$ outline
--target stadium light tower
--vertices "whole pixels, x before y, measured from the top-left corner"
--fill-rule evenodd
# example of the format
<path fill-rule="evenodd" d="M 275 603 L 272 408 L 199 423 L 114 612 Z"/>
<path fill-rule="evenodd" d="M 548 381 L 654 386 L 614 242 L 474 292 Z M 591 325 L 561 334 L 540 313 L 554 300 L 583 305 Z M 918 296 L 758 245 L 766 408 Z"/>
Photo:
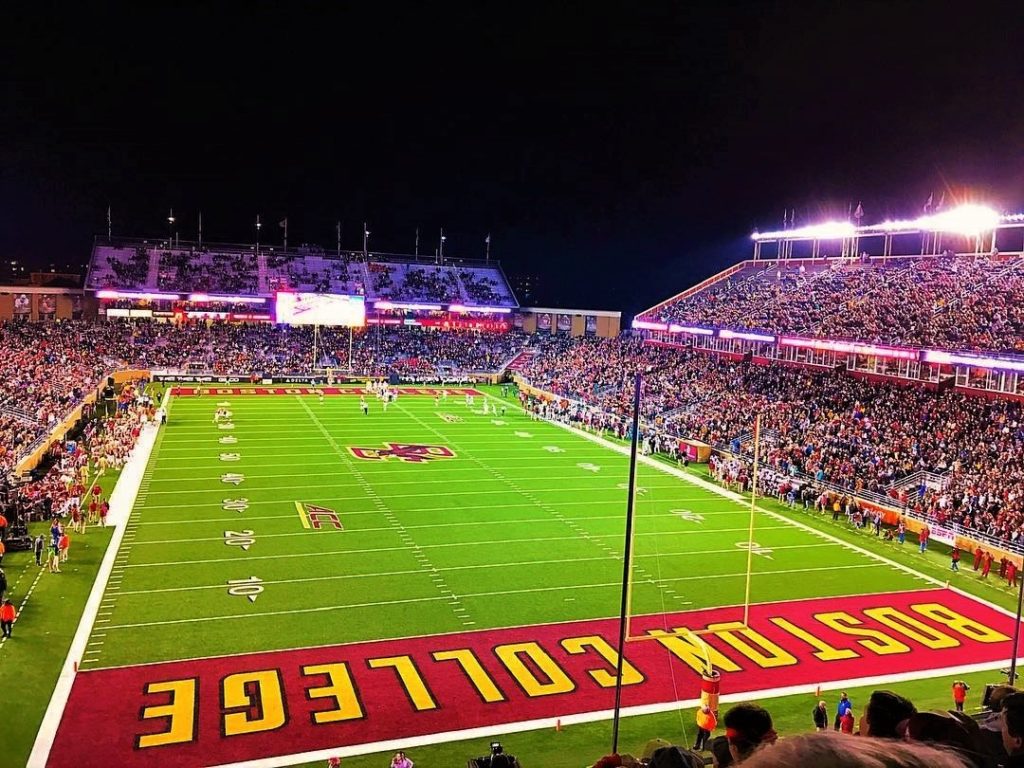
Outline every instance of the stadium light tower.
<path fill-rule="evenodd" d="M 259 253 L 259 236 L 262 224 L 261 225 L 260 215 L 258 214 L 256 218 L 255 225 L 255 234 L 256 238 L 255 247 L 257 257 Z"/>
<path fill-rule="evenodd" d="M 364 260 L 368 258 L 368 239 L 371 234 L 367 227 L 367 223 L 364 221 L 363 232 L 363 250 Z"/>
<path fill-rule="evenodd" d="M 443 228 L 440 229 L 439 252 L 438 250 L 440 262 L 443 266 L 444 260 L 444 256 L 443 252 L 444 244 L 446 237 L 443 232 Z"/>
<path fill-rule="evenodd" d="M 173 208 L 171 208 L 167 219 L 169 227 L 168 249 L 172 246 L 174 237 L 174 224 L 176 220 L 173 212 Z"/>

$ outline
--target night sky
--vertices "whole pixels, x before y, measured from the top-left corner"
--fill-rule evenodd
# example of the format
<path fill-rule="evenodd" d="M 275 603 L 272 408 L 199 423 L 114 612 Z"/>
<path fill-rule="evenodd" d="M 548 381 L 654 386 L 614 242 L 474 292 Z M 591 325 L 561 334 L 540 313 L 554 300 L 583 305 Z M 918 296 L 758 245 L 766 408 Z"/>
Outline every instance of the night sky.
<path fill-rule="evenodd" d="M 863 202 L 866 224 L 889 215 L 916 215 L 930 192 L 983 199 L 1010 210 L 1024 208 L 1024 16 L 1020 4 L 860 2 L 770 3 L 431 3 L 333 2 L 103 5 L 68 12 L 69 4 L 14 4 L 4 9 L 0 53 L 0 257 L 41 265 L 84 262 L 111 205 L 116 236 L 162 236 L 172 206 L 183 238 L 192 238 L 201 209 L 206 241 L 252 241 L 254 216 L 262 214 L 264 239 L 279 239 L 278 219 L 289 217 L 289 243 L 316 242 L 333 249 L 335 220 L 342 219 L 344 247 L 360 248 L 362 220 L 369 221 L 371 250 L 410 252 L 419 225 L 422 251 L 432 254 L 443 226 L 448 256 L 483 257 L 486 233 L 507 271 L 538 274 L 542 305 L 637 311 L 748 255 L 751 229 L 779 227 L 783 209 L 796 207 L 798 225 Z"/>

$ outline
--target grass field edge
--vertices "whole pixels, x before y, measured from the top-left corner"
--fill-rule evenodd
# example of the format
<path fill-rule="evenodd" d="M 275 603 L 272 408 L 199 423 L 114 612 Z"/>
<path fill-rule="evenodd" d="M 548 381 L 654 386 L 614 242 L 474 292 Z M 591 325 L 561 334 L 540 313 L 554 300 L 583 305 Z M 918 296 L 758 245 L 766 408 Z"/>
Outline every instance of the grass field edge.
<path fill-rule="evenodd" d="M 154 429 L 144 429 L 138 439 L 136 450 L 124 467 L 111 495 L 111 517 L 115 528 L 89 595 L 81 618 L 34 742 L 27 764 L 28 768 L 45 768 L 59 726 L 62 720 L 78 670 L 77 665 L 84 652 L 95 623 L 117 557 L 145 474 L 159 438 L 163 433 L 162 427 L 158 426 Z M 171 395 L 167 392 L 162 406 L 166 407 Z"/>

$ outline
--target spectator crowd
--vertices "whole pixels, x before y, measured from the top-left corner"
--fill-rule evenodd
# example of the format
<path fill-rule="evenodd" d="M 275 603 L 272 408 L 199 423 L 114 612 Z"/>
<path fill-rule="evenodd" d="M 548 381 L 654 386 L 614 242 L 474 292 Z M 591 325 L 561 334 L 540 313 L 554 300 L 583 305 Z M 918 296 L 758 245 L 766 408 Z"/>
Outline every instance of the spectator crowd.
<path fill-rule="evenodd" d="M 708 752 L 715 767 L 766 768 L 816 766 L 832 768 L 1017 768 L 1024 765 L 1024 694 L 1009 685 L 994 686 L 976 717 L 963 712 L 969 686 L 960 679 L 950 684 L 954 708 L 948 711 L 921 711 L 907 698 L 891 690 L 874 690 L 860 711 L 845 692 L 841 693 L 833 710 L 824 699 L 813 705 L 806 733 L 779 738 L 770 711 L 755 703 L 740 703 L 727 710 L 721 718 L 706 705 L 697 710 L 697 739 L 692 749 L 663 739 L 652 739 L 645 745 L 642 755 L 610 754 L 593 763 L 593 768 L 698 768 L 705 765 Z"/>
<path fill-rule="evenodd" d="M 1024 352 L 1024 262 L 998 256 L 956 256 L 950 254 L 917 258 L 805 260 L 760 263 L 743 269 L 683 298 L 667 303 L 642 317 L 650 321 L 755 330 L 929 348 Z"/>
<path fill-rule="evenodd" d="M 95 290 L 112 289 L 137 292 L 183 293 L 200 292 L 219 295 L 271 298 L 272 293 L 283 290 L 361 295 L 370 300 L 382 300 L 515 307 L 516 301 L 500 268 L 496 265 L 458 266 L 400 259 L 391 261 L 375 256 L 369 261 L 360 253 L 326 254 L 320 247 L 305 245 L 293 251 L 262 251 L 194 246 L 178 248 L 162 243 L 131 246 L 99 245 L 93 250 L 86 287 Z"/>

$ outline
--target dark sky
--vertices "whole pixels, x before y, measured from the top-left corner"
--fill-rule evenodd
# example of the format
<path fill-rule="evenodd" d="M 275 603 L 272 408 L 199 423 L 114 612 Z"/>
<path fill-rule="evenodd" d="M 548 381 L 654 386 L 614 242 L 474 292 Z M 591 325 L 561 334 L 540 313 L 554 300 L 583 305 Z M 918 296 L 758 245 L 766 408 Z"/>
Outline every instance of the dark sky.
<path fill-rule="evenodd" d="M 371 249 L 411 252 L 416 226 L 431 254 L 443 225 L 451 255 L 482 256 L 487 232 L 507 271 L 539 273 L 543 303 L 637 311 L 748 254 L 752 227 L 776 228 L 785 207 L 797 207 L 799 224 L 863 200 L 867 223 L 889 214 L 915 215 L 931 190 L 981 197 L 1007 209 L 1024 206 L 1024 15 L 1019 4 L 910 2 L 714 3 L 393 3 L 335 2 L 100 4 L 69 11 L 70 4 L 14 4 L 3 12 L 0 55 L 0 259 L 82 262 L 111 205 L 115 234 L 151 236 L 165 233 L 167 210 L 173 206 L 183 235 L 192 235 L 201 208 L 206 240 L 249 241 L 257 212 L 277 237 L 276 220 L 288 215 L 291 242 L 334 243 L 334 221 L 343 219 L 345 246 L 359 248 L 361 221 L 370 221 Z"/>

